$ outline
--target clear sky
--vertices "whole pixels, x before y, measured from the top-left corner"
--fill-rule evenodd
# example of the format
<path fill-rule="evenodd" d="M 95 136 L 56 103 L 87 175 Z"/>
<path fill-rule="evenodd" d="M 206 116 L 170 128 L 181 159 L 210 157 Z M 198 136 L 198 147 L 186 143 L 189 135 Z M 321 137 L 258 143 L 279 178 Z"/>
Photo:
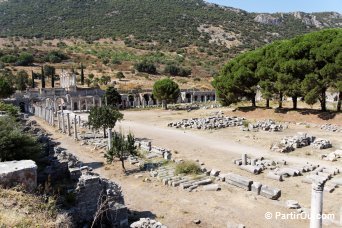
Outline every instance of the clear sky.
<path fill-rule="evenodd" d="M 335 11 L 336 12 L 342 13 L 342 0 L 206 0 L 207 2 L 214 3 L 221 5 L 228 6 L 245 10 L 249 12 L 292 12 L 296 11 L 309 12 Z"/>

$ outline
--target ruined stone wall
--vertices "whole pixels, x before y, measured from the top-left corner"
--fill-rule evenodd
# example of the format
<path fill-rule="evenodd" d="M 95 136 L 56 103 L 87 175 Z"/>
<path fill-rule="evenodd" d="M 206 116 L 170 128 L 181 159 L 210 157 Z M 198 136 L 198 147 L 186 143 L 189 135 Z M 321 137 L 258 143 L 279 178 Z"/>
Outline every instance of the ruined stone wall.
<path fill-rule="evenodd" d="M 5 188 L 10 188 L 18 185 L 22 185 L 27 191 L 33 191 L 37 186 L 37 166 L 35 162 L 31 160 L 23 160 L 19 161 L 15 161 L 1 162 L 0 165 L 0 186 L 4 187 Z"/>

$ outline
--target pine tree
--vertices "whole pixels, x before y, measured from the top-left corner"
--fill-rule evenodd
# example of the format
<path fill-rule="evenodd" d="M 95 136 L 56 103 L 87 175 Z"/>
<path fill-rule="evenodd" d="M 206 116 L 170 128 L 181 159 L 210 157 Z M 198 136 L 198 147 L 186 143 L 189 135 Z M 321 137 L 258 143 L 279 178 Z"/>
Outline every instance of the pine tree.
<path fill-rule="evenodd" d="M 81 64 L 81 85 L 84 85 L 84 73 L 83 64 Z"/>

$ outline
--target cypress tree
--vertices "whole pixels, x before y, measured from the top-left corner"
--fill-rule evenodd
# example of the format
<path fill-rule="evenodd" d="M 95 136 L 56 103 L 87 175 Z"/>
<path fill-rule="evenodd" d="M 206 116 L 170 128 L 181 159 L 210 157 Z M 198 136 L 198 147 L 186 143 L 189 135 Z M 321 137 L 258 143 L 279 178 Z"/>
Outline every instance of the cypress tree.
<path fill-rule="evenodd" d="M 81 85 L 84 85 L 84 73 L 83 64 L 81 64 Z"/>
<path fill-rule="evenodd" d="M 51 87 L 54 88 L 55 78 L 55 68 L 53 68 L 51 76 Z"/>
<path fill-rule="evenodd" d="M 35 75 L 33 71 L 31 71 L 32 84 L 31 87 L 34 88 L 35 88 L 35 84 L 34 81 Z"/>
<path fill-rule="evenodd" d="M 42 82 L 41 88 L 45 88 L 45 78 L 43 66 L 41 68 L 41 84 Z"/>

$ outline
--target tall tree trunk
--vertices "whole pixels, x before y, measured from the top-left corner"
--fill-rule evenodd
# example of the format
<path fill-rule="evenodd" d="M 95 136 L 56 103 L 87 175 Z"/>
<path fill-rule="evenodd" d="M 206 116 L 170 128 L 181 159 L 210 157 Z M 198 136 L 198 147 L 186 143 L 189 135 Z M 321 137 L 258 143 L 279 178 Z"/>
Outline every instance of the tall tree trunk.
<path fill-rule="evenodd" d="M 103 129 L 104 138 L 106 138 L 106 128 L 104 126 Z"/>
<path fill-rule="evenodd" d="M 297 101 L 298 97 L 297 96 L 293 96 L 292 98 L 293 104 L 293 109 L 296 110 L 297 108 Z"/>
<path fill-rule="evenodd" d="M 163 108 L 166 110 L 168 109 L 167 105 L 167 101 L 165 100 L 163 100 L 162 103 Z"/>
<path fill-rule="evenodd" d="M 32 86 L 30 87 L 35 88 L 34 77 L 35 76 L 33 71 L 31 71 L 32 76 L 31 74 L 32 78 Z"/>
<path fill-rule="evenodd" d="M 341 111 L 342 99 L 342 91 L 340 91 L 339 94 L 337 106 L 337 111 L 340 112 Z"/>
<path fill-rule="evenodd" d="M 321 98 L 322 96 L 321 103 L 321 111 L 326 111 L 326 88 L 323 88 L 321 92 Z"/>
<path fill-rule="evenodd" d="M 281 91 L 279 94 L 279 104 L 278 108 L 282 108 L 283 107 L 282 104 L 283 94 Z"/>
<path fill-rule="evenodd" d="M 251 98 L 252 106 L 252 107 L 256 107 L 256 100 L 255 96 Z"/>
<path fill-rule="evenodd" d="M 121 160 L 122 168 L 125 173 L 126 171 L 124 164 L 124 159 L 123 158 L 119 159 Z"/>
<path fill-rule="evenodd" d="M 270 99 L 266 99 L 266 108 L 270 108 Z"/>

